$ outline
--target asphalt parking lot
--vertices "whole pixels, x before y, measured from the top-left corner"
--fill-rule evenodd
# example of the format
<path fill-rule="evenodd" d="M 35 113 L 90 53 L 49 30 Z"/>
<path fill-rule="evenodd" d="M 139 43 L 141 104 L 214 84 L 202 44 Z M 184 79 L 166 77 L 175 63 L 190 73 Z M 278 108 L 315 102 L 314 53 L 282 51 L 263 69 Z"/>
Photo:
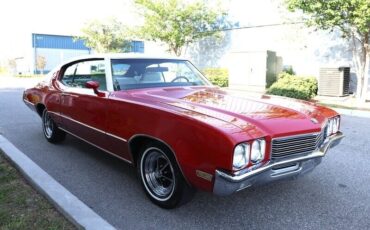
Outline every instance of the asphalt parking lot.
<path fill-rule="evenodd" d="M 285 181 L 246 190 L 227 197 L 219 197 L 199 191 L 191 202 L 175 210 L 163 210 L 152 204 L 145 196 L 136 177 L 134 168 L 123 162 L 71 136 L 61 144 L 55 145 L 48 143 L 43 137 L 40 118 L 26 107 L 21 100 L 22 90 L 2 89 L 0 93 L 0 132 L 43 169 L 110 223 L 119 229 L 261 229 L 370 229 L 370 119 L 344 116 L 342 122 L 342 131 L 347 135 L 340 145 L 330 151 L 321 164 L 310 174 L 297 180 Z"/>

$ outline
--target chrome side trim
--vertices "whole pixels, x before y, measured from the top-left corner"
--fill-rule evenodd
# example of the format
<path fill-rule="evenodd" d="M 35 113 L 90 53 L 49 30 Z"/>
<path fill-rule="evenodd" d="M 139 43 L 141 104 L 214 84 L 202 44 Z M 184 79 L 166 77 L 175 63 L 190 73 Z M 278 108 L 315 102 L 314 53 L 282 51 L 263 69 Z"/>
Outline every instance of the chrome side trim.
<path fill-rule="evenodd" d="M 60 116 L 60 114 L 56 112 L 52 111 L 49 111 L 48 109 L 48 113 L 51 113 L 55 115 Z"/>
<path fill-rule="evenodd" d="M 90 142 L 85 139 L 78 136 L 79 135 L 73 134 L 73 133 L 62 128 L 59 128 L 58 126 L 58 128 L 75 137 L 95 147 L 111 155 L 128 163 L 133 164 L 132 161 L 131 161 L 119 156 L 118 155 L 111 152 Z"/>
<path fill-rule="evenodd" d="M 78 121 L 72 118 L 66 116 L 59 113 L 53 112 L 54 111 L 49 111 L 47 112 L 52 113 L 56 115 L 72 121 L 79 124 L 80 125 L 81 125 L 94 130 L 101 133 L 112 137 L 118 139 L 122 141 L 127 142 L 127 140 L 123 138 L 117 136 L 113 134 L 96 128 L 86 124 Z"/>
<path fill-rule="evenodd" d="M 63 92 L 62 91 L 61 96 L 69 96 L 77 98 L 80 96 L 74 94 Z"/>
<path fill-rule="evenodd" d="M 127 140 L 125 139 L 110 133 L 106 132 L 105 133 L 105 134 L 114 138 L 118 139 L 122 141 L 127 142 Z"/>

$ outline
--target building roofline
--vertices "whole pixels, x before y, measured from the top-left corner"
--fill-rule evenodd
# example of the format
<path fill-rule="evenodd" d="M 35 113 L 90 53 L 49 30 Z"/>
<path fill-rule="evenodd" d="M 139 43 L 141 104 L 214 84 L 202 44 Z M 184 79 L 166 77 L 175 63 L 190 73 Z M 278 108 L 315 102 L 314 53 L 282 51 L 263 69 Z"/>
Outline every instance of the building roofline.
<path fill-rule="evenodd" d="M 93 54 L 77 56 L 71 59 L 64 63 L 66 63 L 76 61 L 84 59 L 103 59 L 107 58 L 112 59 L 166 59 L 185 60 L 189 60 L 187 59 L 182 57 L 178 57 L 169 55 L 153 55 L 138 53 L 106 53 L 102 54 Z"/>
<path fill-rule="evenodd" d="M 75 35 L 69 34 L 71 35 L 64 34 L 60 34 L 44 33 L 35 33 L 33 32 L 30 34 L 35 35 L 42 35 L 51 36 L 66 37 L 79 37 L 79 35 Z"/>

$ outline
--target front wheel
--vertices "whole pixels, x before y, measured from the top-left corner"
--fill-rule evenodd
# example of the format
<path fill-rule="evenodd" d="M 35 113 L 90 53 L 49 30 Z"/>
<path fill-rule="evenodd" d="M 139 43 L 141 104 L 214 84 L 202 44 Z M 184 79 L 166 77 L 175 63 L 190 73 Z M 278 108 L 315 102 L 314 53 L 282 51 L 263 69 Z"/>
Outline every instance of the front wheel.
<path fill-rule="evenodd" d="M 185 203 L 192 197 L 194 191 L 186 182 L 182 174 L 171 151 L 162 146 L 155 144 L 150 144 L 143 149 L 137 162 L 138 173 L 147 196 L 149 197 L 152 202 L 163 208 L 170 209 Z"/>
<path fill-rule="evenodd" d="M 48 142 L 55 143 L 63 141 L 65 138 L 66 133 L 58 128 L 57 126 L 50 116 L 47 110 L 45 108 L 42 115 L 42 126 L 44 135 Z"/>

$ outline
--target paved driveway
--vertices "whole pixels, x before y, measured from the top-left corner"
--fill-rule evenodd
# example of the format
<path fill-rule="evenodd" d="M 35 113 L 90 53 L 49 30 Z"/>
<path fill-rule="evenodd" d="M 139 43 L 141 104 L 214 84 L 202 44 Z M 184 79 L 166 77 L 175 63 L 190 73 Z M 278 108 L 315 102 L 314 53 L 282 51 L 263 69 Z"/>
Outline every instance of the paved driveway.
<path fill-rule="evenodd" d="M 228 197 L 219 197 L 203 192 L 198 192 L 191 203 L 174 210 L 163 210 L 152 204 L 145 196 L 136 177 L 135 170 L 130 166 L 69 135 L 63 144 L 54 145 L 47 142 L 42 135 L 40 118 L 26 107 L 21 100 L 22 90 L 0 90 L 0 132 L 59 182 L 109 222 L 120 229 L 227 229 L 231 228 L 244 229 L 370 229 L 370 119 L 343 116 L 342 129 L 347 136 L 340 145 L 331 151 L 315 171 L 297 180 L 280 182 L 246 190 Z"/>

